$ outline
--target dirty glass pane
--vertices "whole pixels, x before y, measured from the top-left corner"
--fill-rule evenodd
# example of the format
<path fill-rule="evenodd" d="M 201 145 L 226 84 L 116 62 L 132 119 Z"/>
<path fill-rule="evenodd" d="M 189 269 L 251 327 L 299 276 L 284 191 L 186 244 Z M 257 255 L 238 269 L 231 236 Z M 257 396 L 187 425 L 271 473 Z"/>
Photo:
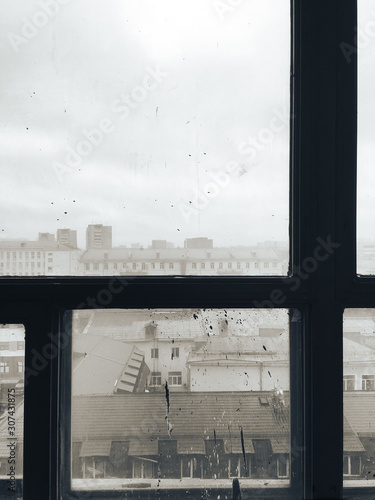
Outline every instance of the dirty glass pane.
<path fill-rule="evenodd" d="M 373 118 L 375 111 L 375 102 L 373 90 L 375 85 L 375 0 L 358 0 L 358 6 L 358 140 L 357 163 L 358 172 L 357 221 L 358 225 L 357 240 L 358 247 L 357 256 L 357 269 L 359 274 L 375 274 L 375 237 L 373 229 L 375 222 L 374 189 L 375 176 L 373 166 L 373 160 L 375 153 L 375 144 L 373 130 Z M 344 54 L 350 64 L 353 53 L 354 38 L 357 34 L 353 33 L 353 43 L 344 48 Z"/>
<path fill-rule="evenodd" d="M 0 324 L 0 331 L 0 499 L 22 499 L 23 457 L 23 426 L 24 404 L 24 374 L 25 352 L 25 331 L 23 325 L 9 324 Z"/>
<path fill-rule="evenodd" d="M 300 459 L 301 448 L 295 445 L 291 451 L 290 440 L 289 319 L 287 310 L 250 310 L 165 309 L 161 310 L 82 310 L 73 312 L 72 332 L 73 344 L 72 351 L 71 486 L 73 490 L 123 490 L 134 488 L 146 490 L 170 488 L 230 488 L 234 478 L 239 478 L 241 487 L 263 490 L 267 487 L 288 487 L 290 483 L 290 468 L 293 461 Z"/>
<path fill-rule="evenodd" d="M 375 352 L 375 309 L 346 309 L 344 315 L 344 336 L 343 340 L 344 356 L 343 386 L 344 396 L 344 451 L 343 464 L 344 486 L 375 486 Z"/>
<path fill-rule="evenodd" d="M 2 115 L 7 117 L 0 126 L 0 159 L 2 182 L 0 240 L 0 276 L 46 276 L 61 275 L 90 276 L 127 275 L 286 275 L 288 265 L 290 17 L 290 0 L 82 0 L 21 0 L 4 4 L 0 21 L 2 74 L 0 85 Z"/>

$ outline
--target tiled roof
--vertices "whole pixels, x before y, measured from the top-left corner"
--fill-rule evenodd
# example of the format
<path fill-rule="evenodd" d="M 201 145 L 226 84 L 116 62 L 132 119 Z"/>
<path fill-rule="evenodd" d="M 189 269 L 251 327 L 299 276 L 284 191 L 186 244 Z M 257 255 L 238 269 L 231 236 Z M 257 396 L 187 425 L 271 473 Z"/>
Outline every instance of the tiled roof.
<path fill-rule="evenodd" d="M 272 449 L 274 454 L 280 454 L 289 453 L 290 446 L 289 441 L 287 438 L 283 437 L 276 437 L 278 438 L 273 438 L 271 439 L 271 443 Z"/>
<path fill-rule="evenodd" d="M 80 453 L 79 457 L 87 457 L 98 456 L 109 457 L 111 448 L 111 441 L 102 441 L 95 440 L 91 441 L 84 441 Z"/>
<path fill-rule="evenodd" d="M 113 262 L 126 261 L 130 262 L 149 261 L 165 261 L 188 260 L 193 261 L 220 260 L 224 261 L 245 260 L 251 261 L 254 260 L 279 261 L 284 257 L 280 253 L 276 248 L 255 247 L 221 247 L 206 249 L 195 249 L 178 247 L 169 249 L 156 249 L 122 248 L 117 248 L 108 249 L 93 249 L 87 250 L 83 253 L 81 262 Z"/>
<path fill-rule="evenodd" d="M 151 440 L 143 439 L 134 439 L 130 441 L 129 449 L 129 453 L 128 451 L 129 456 L 149 456 L 158 455 L 158 441 L 155 439 Z"/>
<path fill-rule="evenodd" d="M 253 438 L 289 436 L 289 421 L 286 409 L 284 416 L 275 412 L 272 405 L 260 405 L 259 395 L 264 393 L 211 393 L 169 393 L 170 408 L 168 419 L 166 419 L 166 399 L 163 393 L 150 393 L 106 396 L 82 396 L 73 398 L 73 422 L 72 427 L 73 439 L 77 441 L 89 439 L 127 440 L 134 437 L 146 439 L 169 438 L 168 422 L 172 425 L 172 437 L 193 437 L 203 439 L 231 439 L 235 441 L 240 438 L 240 428 L 242 427 L 244 440 Z"/>
<path fill-rule="evenodd" d="M 177 453 L 182 455 L 187 454 L 205 454 L 205 447 L 204 440 L 200 438 L 193 438 L 182 438 L 177 441 Z"/>
<path fill-rule="evenodd" d="M 369 436 L 367 437 L 375 436 L 375 392 L 360 391 L 344 392 L 344 413 L 355 433 L 356 433 L 361 437 Z"/>
<path fill-rule="evenodd" d="M 208 339 L 206 343 L 189 358 L 189 362 L 193 362 L 209 360 L 213 357 L 216 359 L 222 358 L 227 360 L 230 359 L 243 360 L 256 357 L 261 358 L 260 361 L 264 358 L 269 359 L 278 359 L 287 361 L 289 358 L 289 333 L 284 333 L 275 338 L 269 337 L 247 337 L 243 336 L 239 337 L 212 337 Z"/>
<path fill-rule="evenodd" d="M 224 440 L 224 449 L 226 453 L 231 454 L 243 454 L 242 443 L 240 436 L 241 435 L 237 435 L 232 438 Z M 246 454 L 251 453 L 251 454 L 255 453 L 252 442 L 250 438 L 245 439 L 247 440 L 244 439 L 244 449 Z"/>

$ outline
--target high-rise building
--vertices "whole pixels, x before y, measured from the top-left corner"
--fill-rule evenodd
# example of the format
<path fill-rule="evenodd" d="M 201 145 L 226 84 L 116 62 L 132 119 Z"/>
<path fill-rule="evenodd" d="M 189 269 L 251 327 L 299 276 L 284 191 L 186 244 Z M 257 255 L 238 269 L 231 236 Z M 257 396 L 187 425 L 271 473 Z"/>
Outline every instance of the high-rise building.
<path fill-rule="evenodd" d="M 50 233 L 42 232 L 44 233 L 39 232 L 38 239 L 38 241 L 43 242 L 55 242 L 55 238 L 54 234 Z"/>
<path fill-rule="evenodd" d="M 87 227 L 86 234 L 86 249 L 112 249 L 112 226 L 104 226 L 101 224 L 92 224 Z"/>
<path fill-rule="evenodd" d="M 213 240 L 206 237 L 199 237 L 195 238 L 191 238 L 185 239 L 184 246 L 185 248 L 196 249 L 207 249 L 205 248 L 212 249 L 213 247 Z"/>
<path fill-rule="evenodd" d="M 77 247 L 77 231 L 66 228 L 64 229 L 57 229 L 57 242 L 61 245 L 76 249 Z"/>

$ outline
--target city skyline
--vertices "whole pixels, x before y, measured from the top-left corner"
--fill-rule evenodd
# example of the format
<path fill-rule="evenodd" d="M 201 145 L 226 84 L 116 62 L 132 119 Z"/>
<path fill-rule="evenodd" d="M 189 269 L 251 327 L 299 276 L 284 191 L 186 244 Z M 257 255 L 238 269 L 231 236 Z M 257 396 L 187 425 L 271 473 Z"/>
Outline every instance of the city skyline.
<path fill-rule="evenodd" d="M 62 5 L 46 26 L 39 28 L 32 23 L 44 17 L 39 1 L 22 0 L 9 6 L 0 23 L 4 36 L 0 41 L 4 75 L 0 83 L 1 102 L 6 120 L 0 132 L 1 153 L 0 160 L 4 175 L 0 208 L 4 215 L 0 229 L 0 237 L 33 239 L 36 222 L 47 232 L 55 232 L 57 225 L 75 227 L 81 234 L 89 221 L 115 227 L 114 240 L 126 240 L 130 230 L 132 241 L 143 243 L 161 237 L 174 242 L 209 233 L 220 246 L 246 245 L 256 241 L 288 238 L 290 23 L 290 9 L 288 0 L 253 2 L 243 2 L 222 17 L 211 1 L 193 0 L 188 3 L 166 0 L 157 3 L 147 0 L 112 1 L 110 9 L 99 1 L 80 1 Z M 17 37 L 34 30 L 36 35 L 17 45 Z"/>

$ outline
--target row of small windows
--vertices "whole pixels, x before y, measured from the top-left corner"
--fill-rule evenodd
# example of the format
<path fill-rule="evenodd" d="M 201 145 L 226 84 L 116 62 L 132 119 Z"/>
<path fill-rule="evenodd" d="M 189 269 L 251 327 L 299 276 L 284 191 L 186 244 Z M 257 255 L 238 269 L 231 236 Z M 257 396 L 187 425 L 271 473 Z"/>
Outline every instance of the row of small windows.
<path fill-rule="evenodd" d="M 23 341 L 15 341 L 13 342 L 0 342 L 0 351 L 9 350 L 15 350 L 15 349 L 19 350 L 23 350 L 25 347 L 25 342 Z"/>
<path fill-rule="evenodd" d="M 7 362 L 0 361 L 0 373 L 9 373 L 10 371 L 10 364 Z M 17 372 L 19 373 L 23 373 L 24 371 L 24 362 L 22 361 L 18 361 L 17 364 Z"/>
<path fill-rule="evenodd" d="M 193 269 L 225 269 L 233 269 L 237 268 L 239 270 L 244 268 L 249 269 L 252 267 L 250 262 L 243 263 L 241 262 L 232 263 L 230 262 L 226 264 L 222 262 L 214 263 L 216 262 L 200 262 L 202 263 L 193 262 L 191 265 Z M 140 268 L 141 270 L 154 269 L 158 268 L 163 270 L 167 268 L 170 269 L 175 269 L 175 263 L 166 263 L 162 262 L 158 263 L 151 263 L 149 264 L 132 262 L 132 270 L 136 270 Z M 85 270 L 109 270 L 109 263 L 100 264 L 98 263 L 85 263 Z M 128 267 L 128 263 L 113 263 L 112 265 L 114 270 L 127 269 Z M 273 268 L 278 268 L 278 262 L 263 262 L 263 268 Z M 256 262 L 254 264 L 254 268 L 261 268 L 260 263 Z"/>
<path fill-rule="evenodd" d="M 361 391 L 375 391 L 375 375 L 362 375 L 361 380 Z M 343 378 L 343 391 L 352 391 L 356 390 L 356 375 L 345 375 Z"/>
<path fill-rule="evenodd" d="M 179 348 L 177 347 L 175 347 L 171 349 L 171 359 L 178 358 L 179 358 Z M 151 351 L 151 359 L 158 359 L 159 357 L 159 349 L 157 348 L 152 348 Z"/>
<path fill-rule="evenodd" d="M 168 385 L 172 387 L 175 386 L 182 386 L 182 372 L 169 372 L 168 375 Z M 161 372 L 151 372 L 150 386 L 160 386 L 162 385 L 162 381 Z"/>
<path fill-rule="evenodd" d="M 26 263 L 20 262 L 13 262 L 12 264 L 12 268 L 16 268 L 21 269 L 26 268 L 24 269 L 33 268 L 41 268 L 41 262 L 24 262 Z M 7 263 L 1 262 L 0 264 L 0 268 L 4 268 L 5 266 L 8 270 L 10 267 L 10 262 L 5 262 Z M 6 266 L 3 265 L 6 264 Z M 24 263 L 24 267 L 23 265 Z"/>
<path fill-rule="evenodd" d="M 19 251 L 18 254 L 18 258 L 21 259 L 30 259 L 28 258 L 35 259 L 41 259 L 44 255 L 45 254 L 39 251 L 35 252 L 34 251 L 30 252 L 26 251 L 26 252 Z M 1 251 L 0 253 L 1 259 L 7 258 L 5 259 L 9 260 L 13 259 L 13 260 L 17 259 L 17 253 L 16 251 L 10 252 L 12 251 Z M 48 253 L 48 257 L 52 259 L 52 253 Z"/>

